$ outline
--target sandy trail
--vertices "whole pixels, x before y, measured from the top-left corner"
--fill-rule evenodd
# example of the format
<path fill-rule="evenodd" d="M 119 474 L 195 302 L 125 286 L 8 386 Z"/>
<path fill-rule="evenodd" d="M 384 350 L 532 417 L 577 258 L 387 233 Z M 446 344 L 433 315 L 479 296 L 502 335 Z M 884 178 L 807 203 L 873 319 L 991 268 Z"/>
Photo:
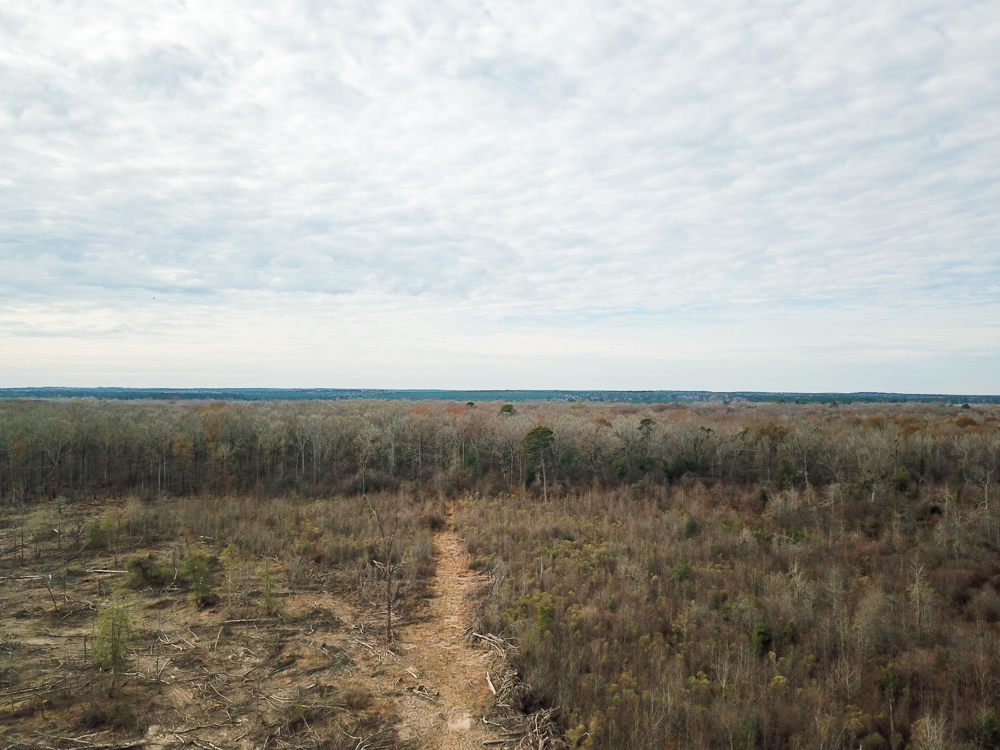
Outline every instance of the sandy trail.
<path fill-rule="evenodd" d="M 471 619 L 472 607 L 469 593 L 488 580 L 469 571 L 467 554 L 449 519 L 445 528 L 434 536 L 436 574 L 432 582 L 432 596 L 423 617 L 416 621 L 398 628 L 399 643 L 402 647 L 399 676 L 411 689 L 405 691 L 399 702 L 399 710 L 402 721 L 401 734 L 412 739 L 419 748 L 450 750 L 483 747 L 483 741 L 491 739 L 481 718 L 493 698 L 485 680 L 490 661 L 490 652 L 472 647 L 464 636 Z M 413 686 L 422 686 L 436 702 L 414 694 Z"/>

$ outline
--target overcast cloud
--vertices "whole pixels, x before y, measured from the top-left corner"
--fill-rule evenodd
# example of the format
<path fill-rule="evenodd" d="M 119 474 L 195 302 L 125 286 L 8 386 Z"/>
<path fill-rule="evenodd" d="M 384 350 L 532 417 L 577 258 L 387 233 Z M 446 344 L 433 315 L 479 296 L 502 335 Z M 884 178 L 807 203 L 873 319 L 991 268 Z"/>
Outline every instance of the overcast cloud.
<path fill-rule="evenodd" d="M 995 1 L 931 3 L 919 0 L 647 3 L 449 2 L 22 2 L 0 4 L 0 385 L 667 388 L 1000 393 L 1000 9 Z"/>

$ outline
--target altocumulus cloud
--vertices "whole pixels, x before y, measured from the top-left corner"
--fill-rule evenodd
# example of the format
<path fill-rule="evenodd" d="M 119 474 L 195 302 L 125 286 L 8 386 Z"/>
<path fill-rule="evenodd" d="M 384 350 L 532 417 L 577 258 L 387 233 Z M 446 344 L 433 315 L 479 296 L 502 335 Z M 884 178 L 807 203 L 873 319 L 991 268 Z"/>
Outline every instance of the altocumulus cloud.
<path fill-rule="evenodd" d="M 519 3 L 418 0 L 380 3 L 10 2 L 0 8 L 0 369 L 0 386 L 41 384 L 837 389 L 1000 392 L 1000 19 L 995 2 L 748 2 Z"/>

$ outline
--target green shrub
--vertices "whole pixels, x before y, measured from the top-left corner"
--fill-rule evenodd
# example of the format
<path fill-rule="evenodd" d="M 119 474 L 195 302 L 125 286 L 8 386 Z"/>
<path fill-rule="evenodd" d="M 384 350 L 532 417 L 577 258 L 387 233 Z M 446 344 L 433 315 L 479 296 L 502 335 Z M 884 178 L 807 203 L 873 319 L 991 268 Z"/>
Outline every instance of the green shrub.
<path fill-rule="evenodd" d="M 179 574 L 188 585 L 192 602 L 198 607 L 214 604 L 217 600 L 214 589 L 213 580 L 215 569 L 218 563 L 217 559 L 209 554 L 207 550 L 200 547 L 195 546 L 189 548 L 185 554 L 180 566 Z"/>
<path fill-rule="evenodd" d="M 115 694 L 120 679 L 131 663 L 130 647 L 135 637 L 128 601 L 122 599 L 116 599 L 109 602 L 98 617 L 95 626 L 92 655 L 95 662 L 112 674 L 111 694 Z"/>
<path fill-rule="evenodd" d="M 551 610 L 543 605 L 539 605 L 536 610 L 536 624 L 539 630 L 545 630 L 551 626 L 553 619 L 553 614 Z"/>
<path fill-rule="evenodd" d="M 765 657 L 770 650 L 773 642 L 772 630 L 762 618 L 757 620 L 752 629 L 750 639 L 752 652 L 759 657 Z"/>
<path fill-rule="evenodd" d="M 890 662 L 887 666 L 883 668 L 880 679 L 880 687 L 882 692 L 890 702 L 894 701 L 899 698 L 902 693 L 903 683 L 902 675 L 894 663 Z"/>
<path fill-rule="evenodd" d="M 265 615 L 272 615 L 277 609 L 277 603 L 272 591 L 272 583 L 270 569 L 268 565 L 264 570 L 263 581 L 263 591 L 258 606 L 259 611 Z"/>
<path fill-rule="evenodd" d="M 99 549 L 104 550 L 110 549 L 111 542 L 113 534 L 113 526 L 110 519 L 98 518 L 93 521 L 88 528 L 86 533 L 87 537 L 87 543 L 90 548 L 97 550 Z"/>
<path fill-rule="evenodd" d="M 733 741 L 733 746 L 734 750 L 758 750 L 763 747 L 764 740 L 761 716 L 755 712 L 751 714 L 743 716 L 740 720 L 738 729 Z"/>
<path fill-rule="evenodd" d="M 779 464 L 777 472 L 775 476 L 778 486 L 784 489 L 791 489 L 795 484 L 797 477 L 797 473 L 793 464 L 788 458 L 781 458 Z"/>
<path fill-rule="evenodd" d="M 129 575 L 126 584 L 132 588 L 141 588 L 149 586 L 161 586 L 170 582 L 173 577 L 169 570 L 158 564 L 156 560 L 151 554 L 145 557 L 133 557 L 125 563 L 125 569 Z"/>
<path fill-rule="evenodd" d="M 882 735 L 876 732 L 868 735 L 861 740 L 860 745 L 861 750 L 889 750 L 889 743 Z"/>
<path fill-rule="evenodd" d="M 789 619 L 783 626 L 780 635 L 780 641 L 783 646 L 793 646 L 799 643 L 799 631 L 795 622 Z"/>
<path fill-rule="evenodd" d="M 693 570 L 686 557 L 682 555 L 678 555 L 671 570 L 670 580 L 679 583 L 683 583 L 693 579 Z"/>
<path fill-rule="evenodd" d="M 689 514 L 686 518 L 683 529 L 683 534 L 684 538 L 690 539 L 699 535 L 701 531 L 701 523 L 694 517 Z"/>
<path fill-rule="evenodd" d="M 675 481 L 681 478 L 687 473 L 696 471 L 697 467 L 695 463 L 690 457 L 683 455 L 675 455 L 669 460 L 665 460 L 663 466 L 664 473 L 669 481 Z"/>
<path fill-rule="evenodd" d="M 906 493 L 910 486 L 910 480 L 909 473 L 905 467 L 899 466 L 893 475 L 891 480 L 893 488 L 900 493 Z"/>
<path fill-rule="evenodd" d="M 966 741 L 979 750 L 1000 750 L 1000 721 L 995 710 L 989 708 L 982 711 L 975 719 L 961 727 L 961 735 Z"/>

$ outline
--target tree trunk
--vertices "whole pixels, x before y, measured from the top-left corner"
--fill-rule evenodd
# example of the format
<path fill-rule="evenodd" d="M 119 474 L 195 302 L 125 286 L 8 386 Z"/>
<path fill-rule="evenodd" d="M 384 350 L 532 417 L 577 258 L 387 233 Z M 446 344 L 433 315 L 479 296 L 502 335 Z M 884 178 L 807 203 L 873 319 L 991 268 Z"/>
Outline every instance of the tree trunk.
<path fill-rule="evenodd" d="M 546 473 L 544 459 L 540 460 L 541 465 L 543 482 L 543 497 L 545 502 L 547 502 L 547 490 Z"/>
<path fill-rule="evenodd" d="M 387 644 L 392 642 L 391 620 L 392 616 L 392 568 L 391 561 L 387 558 L 386 575 L 386 605 L 387 609 L 386 620 L 386 638 Z"/>

